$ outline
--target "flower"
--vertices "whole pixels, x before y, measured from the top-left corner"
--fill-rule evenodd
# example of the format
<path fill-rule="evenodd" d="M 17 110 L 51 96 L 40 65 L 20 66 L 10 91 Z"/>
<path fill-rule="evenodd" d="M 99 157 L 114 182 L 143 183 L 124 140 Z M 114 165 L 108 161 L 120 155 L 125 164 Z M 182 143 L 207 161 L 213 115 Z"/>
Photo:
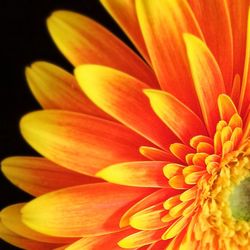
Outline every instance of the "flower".
<path fill-rule="evenodd" d="M 143 250 L 198 249 L 250 249 L 250 213 L 249 209 L 250 155 L 250 75 L 249 71 L 250 49 L 250 22 L 249 1 L 217 0 L 208 1 L 162 0 L 153 1 L 149 0 L 124 1 L 102 0 L 103 4 L 134 44 L 143 60 L 104 28 L 89 18 L 66 11 L 56 11 L 48 20 L 48 27 L 54 41 L 65 56 L 75 67 L 75 77 L 57 66 L 43 62 L 36 62 L 26 70 L 27 80 L 34 95 L 45 110 L 31 113 L 22 118 L 20 125 L 23 136 L 43 157 L 12 157 L 3 161 L 2 168 L 6 176 L 19 187 L 37 197 L 27 203 L 18 204 L 5 208 L 1 213 L 1 238 L 24 249 L 139 249 Z"/>

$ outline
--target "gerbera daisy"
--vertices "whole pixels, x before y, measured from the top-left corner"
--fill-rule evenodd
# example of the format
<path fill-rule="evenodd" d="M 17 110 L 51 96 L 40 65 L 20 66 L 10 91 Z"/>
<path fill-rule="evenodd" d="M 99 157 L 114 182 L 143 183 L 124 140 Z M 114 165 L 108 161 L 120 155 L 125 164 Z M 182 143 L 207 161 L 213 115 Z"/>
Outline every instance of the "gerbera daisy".
<path fill-rule="evenodd" d="M 58 67 L 47 62 L 36 62 L 26 70 L 27 81 L 34 95 L 45 110 L 33 112 L 23 117 L 20 123 L 21 132 L 28 143 L 40 153 L 43 157 L 12 157 L 3 161 L 2 170 L 13 183 L 36 197 L 31 202 L 9 206 L 2 211 L 0 236 L 5 240 L 24 249 L 65 249 L 69 250 L 130 249 L 150 250 L 191 249 L 250 249 L 250 105 L 250 74 L 249 70 L 250 50 L 250 27 L 249 0 L 199 0 L 100 0 L 104 6 L 132 41 L 141 57 L 137 55 L 102 26 L 85 16 L 66 11 L 57 11 L 48 18 L 48 29 L 53 39 L 61 51 L 75 67 L 74 76 Z"/>

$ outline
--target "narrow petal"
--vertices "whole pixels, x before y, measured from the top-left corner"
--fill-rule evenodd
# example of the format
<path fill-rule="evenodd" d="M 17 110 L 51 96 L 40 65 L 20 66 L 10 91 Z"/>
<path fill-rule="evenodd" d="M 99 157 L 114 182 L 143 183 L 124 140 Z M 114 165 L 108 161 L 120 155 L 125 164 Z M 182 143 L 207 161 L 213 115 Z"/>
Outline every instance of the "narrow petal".
<path fill-rule="evenodd" d="M 138 20 L 135 7 L 135 0 L 122 0 L 124 1 L 116 0 L 101 0 L 101 2 L 106 9 L 109 13 L 116 21 L 123 30 L 134 44 L 138 50 L 142 55 L 148 62 L 150 65 L 150 61 L 146 46 L 145 45 L 144 39 L 142 35 L 138 21 Z"/>
<path fill-rule="evenodd" d="M 73 75 L 55 65 L 45 62 L 36 62 L 31 65 L 31 67 L 26 68 L 26 77 L 30 88 L 33 94 L 44 109 L 59 109 L 84 113 L 106 118 L 111 119 L 110 117 L 99 109 L 84 95 L 82 91 L 79 87 Z"/>
<path fill-rule="evenodd" d="M 56 164 L 44 158 L 36 157 L 10 157 L 5 159 L 2 163 L 2 170 L 9 180 L 21 189 L 31 194 L 31 195 L 38 196 L 48 192 L 63 188 L 72 186 L 82 184 L 101 182 L 101 180 L 93 177 L 83 175 L 76 172 L 71 171 Z"/>
<path fill-rule="evenodd" d="M 24 237 L 18 235 L 14 233 L 8 229 L 0 222 L 0 238 L 14 246 L 24 249 L 29 250 L 43 250 L 54 249 L 61 246 L 59 245 L 61 244 L 57 244 L 40 242 L 28 239 Z"/>
<path fill-rule="evenodd" d="M 109 121 L 86 115 L 63 111 L 48 110 L 46 111 L 40 111 L 31 113 L 23 117 L 20 125 L 23 136 L 37 151 L 52 161 L 67 168 L 89 175 L 93 175 L 99 170 L 106 166 L 116 163 L 127 161 L 140 160 L 144 159 L 138 150 L 141 145 L 148 144 L 145 140 L 122 125 Z"/>
<path fill-rule="evenodd" d="M 158 229 L 160 230 L 156 230 L 140 231 L 138 232 L 130 235 L 118 242 L 120 243 L 117 244 L 123 248 L 130 248 L 139 247 L 150 244 L 159 240 L 165 229 Z"/>
<path fill-rule="evenodd" d="M 3 209 L 0 214 L 1 220 L 4 226 L 10 230 L 14 233 L 18 235 L 35 241 L 51 243 L 55 243 L 62 244 L 71 243 L 79 239 L 77 238 L 63 238 L 50 236 L 42 234 L 32 230 L 25 225 L 24 224 L 21 220 L 21 215 L 20 211 L 26 203 L 19 203 L 21 204 L 17 204 L 9 206 Z"/>
<path fill-rule="evenodd" d="M 206 129 L 203 123 L 197 115 L 190 109 L 169 93 L 157 90 L 144 90 L 145 94 L 149 97 L 152 108 L 159 117 L 173 132 L 180 140 L 187 144 L 189 143 L 189 141 L 193 136 L 202 134 L 203 135 L 207 133 Z"/>
<path fill-rule="evenodd" d="M 234 75 L 239 74 L 242 79 L 244 64 L 245 53 L 246 47 L 247 22 L 248 16 L 248 10 L 250 2 L 249 0 L 242 0 L 238 1 L 232 0 L 227 0 L 228 3 L 231 20 L 232 29 L 233 35 L 233 45 L 234 67 Z"/>
<path fill-rule="evenodd" d="M 189 6 L 186 1 L 180 0 L 160 0 L 156 1 L 138 0 L 136 3 L 137 12 L 139 21 L 152 63 L 154 69 L 156 73 L 162 89 L 169 92 L 180 99 L 184 103 L 198 113 L 200 113 L 200 111 L 191 76 L 186 55 L 185 47 L 182 36 L 184 32 L 192 33 L 200 37 L 202 36 L 197 23 Z"/>
<path fill-rule="evenodd" d="M 226 90 L 230 93 L 232 87 L 233 73 L 233 42 L 229 9 L 228 10 L 227 0 L 210 0 L 209 2 L 205 0 L 198 0 L 200 1 L 193 0 L 189 0 L 192 9 L 198 21 L 204 36 L 207 45 L 215 57 L 221 70 L 224 80 L 226 86 Z"/>
<path fill-rule="evenodd" d="M 186 44 L 188 57 L 196 90 L 199 100 L 201 108 L 203 115 L 204 121 L 210 134 L 213 135 L 215 131 L 216 125 L 219 120 L 219 114 L 216 101 L 220 94 L 225 93 L 225 89 L 222 75 L 218 65 L 215 59 L 212 54 L 204 43 L 199 39 L 194 36 L 189 34 L 185 34 L 184 39 Z"/>
<path fill-rule="evenodd" d="M 246 50 L 245 59 L 243 76 L 239 104 L 239 108 L 240 112 L 244 115 L 247 110 L 248 106 L 250 102 L 250 6 L 249 9 L 248 18 L 247 29 L 246 46 Z"/>
<path fill-rule="evenodd" d="M 168 144 L 177 139 L 172 133 L 159 119 L 152 110 L 148 101 L 142 90 L 148 86 L 144 83 L 122 72 L 106 67 L 95 65 L 84 65 L 77 68 L 75 72 L 76 73 L 76 77 L 80 85 L 89 98 L 99 107 L 112 116 L 127 126 L 148 139 L 160 147 L 167 149 Z M 154 129 L 151 129 L 153 125 Z"/>
<path fill-rule="evenodd" d="M 129 162 L 117 164 L 108 167 L 103 169 L 96 174 L 96 176 L 104 179 L 109 182 L 117 184 L 130 186 L 147 187 L 168 187 L 168 183 L 163 173 L 163 168 L 168 162 L 146 161 L 142 161 L 140 162 Z"/>
<path fill-rule="evenodd" d="M 22 210 L 23 220 L 26 225 L 35 230 L 42 233 L 54 236 L 67 237 L 74 237 L 91 236 L 105 234 L 120 230 L 119 223 L 120 218 L 129 207 L 139 200 L 153 192 L 154 189 L 136 188 L 126 187 L 118 185 L 114 185 L 109 183 L 100 183 L 96 184 L 92 184 L 77 186 L 49 193 L 39 197 L 28 203 Z"/>
<path fill-rule="evenodd" d="M 86 17 L 76 13 L 68 11 L 56 11 L 48 19 L 47 23 L 49 31 L 54 41 L 62 52 L 75 67 L 82 64 L 98 64 L 107 66 L 118 69 L 134 76 L 143 81 L 152 83 L 152 86 L 158 86 L 155 76 L 150 68 L 130 49 L 110 32 L 94 21 Z"/>
<path fill-rule="evenodd" d="M 221 120 L 223 120 L 227 122 L 229 122 L 229 121 L 233 115 L 237 113 L 237 110 L 235 106 L 230 97 L 224 94 L 220 94 L 218 98 L 218 104 L 220 116 Z"/>

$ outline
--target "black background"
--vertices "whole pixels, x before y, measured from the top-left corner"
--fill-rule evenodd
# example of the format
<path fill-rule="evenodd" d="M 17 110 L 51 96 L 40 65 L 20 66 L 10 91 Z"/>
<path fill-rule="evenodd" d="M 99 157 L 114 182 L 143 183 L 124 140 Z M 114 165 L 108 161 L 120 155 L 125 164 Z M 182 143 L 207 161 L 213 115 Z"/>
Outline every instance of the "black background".
<path fill-rule="evenodd" d="M 1 26 L 0 33 L 1 40 L 0 77 L 0 117 L 0 161 L 6 157 L 16 155 L 34 155 L 37 153 L 27 145 L 20 135 L 18 125 L 20 119 L 24 114 L 34 110 L 40 109 L 40 107 L 30 92 L 27 86 L 24 75 L 24 67 L 37 60 L 45 60 L 59 65 L 72 72 L 72 67 L 56 48 L 51 39 L 47 31 L 45 19 L 55 10 L 62 9 L 73 10 L 91 17 L 104 25 L 126 42 L 128 42 L 125 36 L 97 0 L 75 0 L 71 1 L 67 0 L 17 0 L 13 1 L 9 0 L 1 0 L 0 5 L 0 22 Z M 14 187 L 1 173 L 0 176 L 0 208 L 15 203 L 27 201 L 32 197 Z M 0 250 L 14 249 L 18 249 L 0 241 Z"/>

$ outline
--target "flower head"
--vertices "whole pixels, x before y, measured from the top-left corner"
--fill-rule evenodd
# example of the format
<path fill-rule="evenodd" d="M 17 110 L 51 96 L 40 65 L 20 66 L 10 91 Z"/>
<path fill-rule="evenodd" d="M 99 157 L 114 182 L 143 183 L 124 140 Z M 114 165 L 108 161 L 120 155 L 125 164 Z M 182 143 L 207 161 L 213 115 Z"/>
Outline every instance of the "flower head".
<path fill-rule="evenodd" d="M 18 204 L 5 208 L 1 213 L 1 237 L 10 243 L 26 249 L 139 249 L 143 250 L 198 249 L 249 249 L 250 241 L 250 101 L 250 75 L 249 71 L 250 49 L 250 16 L 248 0 L 232 1 L 141 0 L 131 1 L 101 0 L 103 4 L 134 44 L 141 56 L 137 55 L 106 29 L 87 17 L 67 11 L 57 11 L 48 18 L 48 27 L 54 41 L 65 56 L 75 67 L 74 76 L 58 67 L 47 62 L 36 62 L 25 71 L 32 92 L 45 110 L 31 113 L 22 118 L 20 125 L 23 136 L 43 157 L 12 157 L 3 161 L 3 171 L 14 184 L 37 197 L 26 204 Z"/>

